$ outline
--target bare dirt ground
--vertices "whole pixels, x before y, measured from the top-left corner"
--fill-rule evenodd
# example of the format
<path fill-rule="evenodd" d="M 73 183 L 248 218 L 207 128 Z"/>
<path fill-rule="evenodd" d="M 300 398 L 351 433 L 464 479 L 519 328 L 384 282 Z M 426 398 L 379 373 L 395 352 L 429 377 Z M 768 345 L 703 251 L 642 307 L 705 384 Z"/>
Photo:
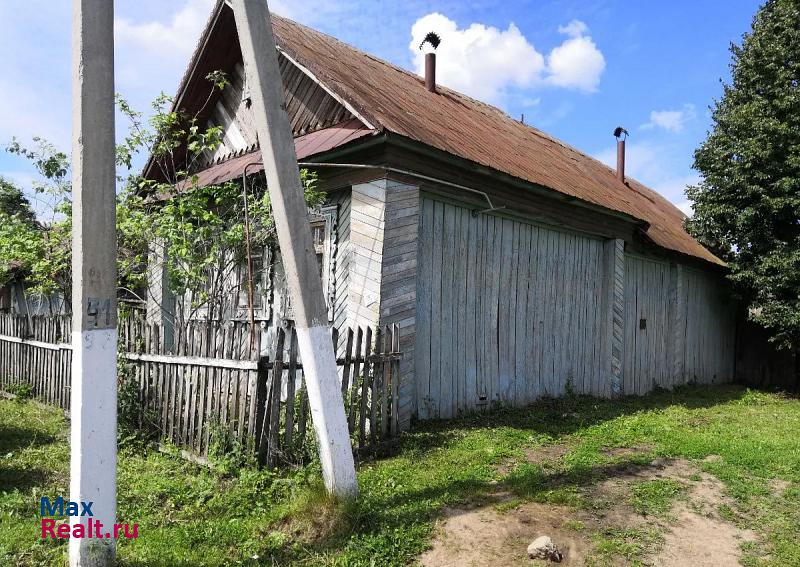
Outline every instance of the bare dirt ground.
<path fill-rule="evenodd" d="M 428 567 L 545 565 L 549 562 L 528 560 L 526 551 L 528 544 L 540 535 L 549 535 L 565 557 L 561 564 L 571 566 L 594 565 L 627 565 L 629 561 L 618 555 L 611 555 L 598 548 L 604 535 L 630 529 L 655 534 L 637 559 L 646 565 L 662 567 L 730 567 L 739 565 L 740 545 L 756 536 L 719 517 L 719 508 L 727 502 L 719 481 L 710 475 L 700 472 L 689 461 L 656 459 L 649 464 L 641 465 L 626 464 L 611 470 L 606 479 L 581 489 L 590 506 L 578 508 L 536 503 L 524 503 L 514 506 L 514 500 L 499 484 L 494 499 L 476 506 L 446 509 L 431 549 L 421 557 L 421 563 Z M 658 479 L 670 479 L 685 485 L 685 490 L 665 515 L 643 516 L 630 504 L 631 486 Z M 550 447 L 546 452 L 531 452 L 528 459 L 539 464 L 550 458 L 546 466 L 554 465 L 567 450 Z M 624 457 L 647 448 L 609 450 L 610 457 Z M 497 470 L 505 476 L 511 465 L 503 465 Z"/>

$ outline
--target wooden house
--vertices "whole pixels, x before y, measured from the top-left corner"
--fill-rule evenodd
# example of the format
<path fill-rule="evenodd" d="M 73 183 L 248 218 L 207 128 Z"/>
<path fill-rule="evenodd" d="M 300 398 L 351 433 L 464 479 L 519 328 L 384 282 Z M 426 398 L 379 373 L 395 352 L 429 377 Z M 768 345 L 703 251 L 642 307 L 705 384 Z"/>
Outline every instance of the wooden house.
<path fill-rule="evenodd" d="M 441 86 L 428 89 L 423 78 L 292 21 L 273 16 L 286 102 L 299 161 L 319 174 L 319 186 L 328 194 L 328 206 L 313 220 L 332 323 L 338 327 L 399 323 L 401 333 L 400 421 L 405 428 L 412 419 L 444 418 L 495 405 L 524 405 L 541 396 L 557 396 L 569 391 L 600 396 L 643 394 L 653 389 L 691 382 L 725 382 L 733 377 L 735 337 L 734 305 L 724 282 L 724 264 L 683 230 L 684 215 L 661 195 L 573 148 L 491 106 Z M 197 172 L 200 184 L 241 178 L 245 165 L 260 160 L 232 9 L 221 1 L 216 6 L 180 86 L 175 106 L 196 113 L 209 97 L 210 85 L 204 78 L 210 71 L 223 70 L 232 78 L 232 86 L 206 106 L 201 119 L 225 127 L 224 145 Z M 258 301 L 259 316 L 267 329 L 292 316 L 280 284 L 279 259 L 264 262 L 264 299 Z M 163 278 L 155 264 L 150 295 L 164 297 Z M 157 306 L 151 306 L 149 317 L 163 317 Z"/>

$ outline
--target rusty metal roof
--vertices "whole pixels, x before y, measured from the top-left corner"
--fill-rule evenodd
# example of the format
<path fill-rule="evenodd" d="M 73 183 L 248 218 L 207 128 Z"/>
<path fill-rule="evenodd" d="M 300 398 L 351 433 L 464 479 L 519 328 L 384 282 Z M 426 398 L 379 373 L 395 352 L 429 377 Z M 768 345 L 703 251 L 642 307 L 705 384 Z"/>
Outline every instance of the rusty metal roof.
<path fill-rule="evenodd" d="M 299 160 L 337 148 L 360 138 L 374 134 L 376 131 L 366 127 L 357 119 L 350 119 L 339 124 L 298 137 L 294 139 L 297 156 Z M 236 156 L 217 163 L 197 173 L 196 177 L 192 182 L 198 186 L 203 186 L 222 183 L 241 176 L 245 166 L 250 163 L 261 162 L 261 149 L 253 149 Z M 263 165 L 248 168 L 248 173 L 254 173 L 263 170 Z M 182 187 L 180 185 L 176 188 L 180 191 Z"/>
<path fill-rule="evenodd" d="M 421 77 L 348 45 L 335 38 L 273 14 L 273 28 L 278 46 L 295 61 L 305 67 L 328 89 L 351 107 L 369 126 L 341 125 L 297 138 L 298 158 L 307 157 L 379 131 L 387 131 L 523 180 L 613 211 L 621 212 L 647 223 L 646 236 L 659 246 L 718 264 L 724 264 L 683 229 L 684 214 L 660 194 L 629 177 L 625 185 L 617 179 L 614 171 L 606 165 L 537 129 L 513 119 L 499 109 L 442 86 L 434 93 L 427 90 Z M 208 49 L 211 43 L 238 44 L 231 10 L 224 0 L 218 0 L 180 86 L 176 105 L 185 104 L 184 95 L 191 85 L 203 54 L 217 54 L 225 49 Z M 232 178 L 243 164 L 261 158 L 255 151 L 214 166 L 198 174 L 209 183 Z"/>
<path fill-rule="evenodd" d="M 647 235 L 657 245 L 719 264 L 723 263 L 683 229 L 684 214 L 660 194 L 629 177 L 627 185 L 620 182 L 611 168 L 537 129 L 513 119 L 499 109 L 441 86 L 433 93 L 428 91 L 421 77 L 354 48 L 332 37 L 284 18 L 273 15 L 273 27 L 279 47 L 308 69 L 326 86 L 346 101 L 375 126 L 513 176 L 615 211 L 625 213 L 649 223 Z"/>

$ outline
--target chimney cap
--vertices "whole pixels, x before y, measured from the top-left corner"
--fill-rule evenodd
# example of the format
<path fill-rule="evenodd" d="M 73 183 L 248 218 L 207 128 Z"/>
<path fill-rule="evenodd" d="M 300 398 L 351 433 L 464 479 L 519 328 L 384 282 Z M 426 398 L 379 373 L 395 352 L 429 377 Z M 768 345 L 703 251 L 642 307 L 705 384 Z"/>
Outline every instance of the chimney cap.
<path fill-rule="evenodd" d="M 616 138 L 619 138 L 624 135 L 623 140 L 628 136 L 628 131 L 624 128 L 622 126 L 618 126 L 614 131 L 613 133 Z"/>
<path fill-rule="evenodd" d="M 431 52 L 435 51 L 441 43 L 441 37 L 437 33 L 433 32 L 428 32 L 420 44 L 419 47 L 420 50 L 424 50 L 425 45 L 428 44 L 431 46 Z"/>

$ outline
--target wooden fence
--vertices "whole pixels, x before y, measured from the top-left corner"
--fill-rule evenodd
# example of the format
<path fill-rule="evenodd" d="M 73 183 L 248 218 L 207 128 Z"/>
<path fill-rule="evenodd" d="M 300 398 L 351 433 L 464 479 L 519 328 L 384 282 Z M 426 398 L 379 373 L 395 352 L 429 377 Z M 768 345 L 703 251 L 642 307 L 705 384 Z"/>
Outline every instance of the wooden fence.
<path fill-rule="evenodd" d="M 0 315 L 0 390 L 13 393 L 21 388 L 27 388 L 42 402 L 67 409 L 70 405 L 70 384 L 72 353 L 71 340 L 71 316 L 43 317 L 32 317 Z"/>
<path fill-rule="evenodd" d="M 252 346 L 248 323 L 237 322 L 225 324 L 196 322 L 174 330 L 171 341 L 165 340 L 164 327 L 129 318 L 119 324 L 123 374 L 133 379 L 137 425 L 201 457 L 233 450 L 254 452 L 260 464 L 271 467 L 300 462 L 309 454 L 311 417 L 295 329 L 282 329 L 270 334 L 274 343 L 263 343 L 265 334 L 258 328 Z M 399 367 L 399 331 L 396 325 L 377 329 L 346 329 L 340 339 L 344 354 L 337 362 L 346 412 L 355 452 L 368 452 L 398 433 L 398 422 L 395 401 L 398 397 Z M 14 391 L 25 385 L 36 399 L 68 410 L 70 402 L 71 328 L 69 317 L 21 317 L 0 315 L 0 390 Z M 120 406 L 129 402 L 130 390 L 120 392 Z M 333 329 L 334 346 L 340 343 L 339 332 Z"/>

